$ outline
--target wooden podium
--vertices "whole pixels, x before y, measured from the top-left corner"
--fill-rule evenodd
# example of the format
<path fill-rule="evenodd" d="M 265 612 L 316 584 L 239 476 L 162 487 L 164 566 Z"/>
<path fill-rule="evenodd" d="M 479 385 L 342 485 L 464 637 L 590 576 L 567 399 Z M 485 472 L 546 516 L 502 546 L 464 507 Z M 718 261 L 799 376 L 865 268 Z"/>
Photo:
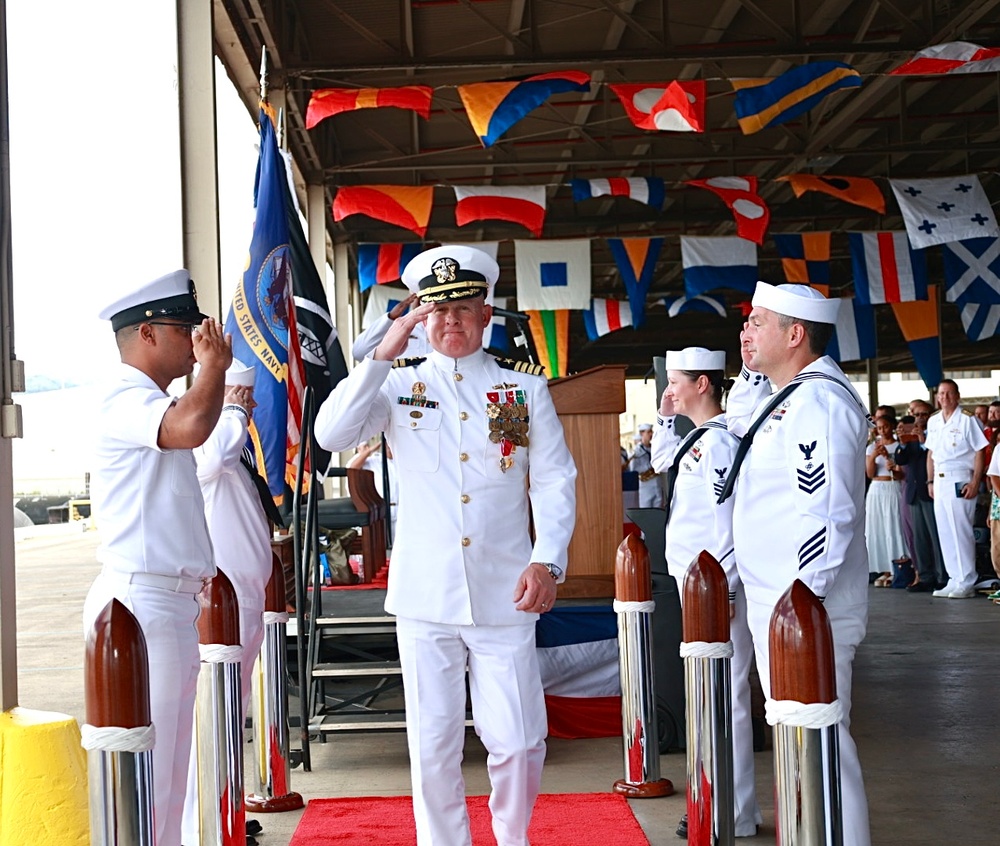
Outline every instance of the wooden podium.
<path fill-rule="evenodd" d="M 602 366 L 550 382 L 549 386 L 554 405 L 564 429 L 567 444 L 576 464 L 576 526 L 569 548 L 566 582 L 559 588 L 559 597 L 605 597 L 614 595 L 614 571 L 616 551 L 621 541 L 624 520 L 622 496 L 619 439 L 619 416 L 625 409 L 625 366 Z"/>

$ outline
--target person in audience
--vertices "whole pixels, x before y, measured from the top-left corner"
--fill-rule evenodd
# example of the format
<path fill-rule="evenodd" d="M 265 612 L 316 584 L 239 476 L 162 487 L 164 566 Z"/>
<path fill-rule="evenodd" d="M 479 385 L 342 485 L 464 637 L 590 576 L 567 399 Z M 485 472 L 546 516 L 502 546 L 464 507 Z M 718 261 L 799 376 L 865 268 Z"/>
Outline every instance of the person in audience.
<path fill-rule="evenodd" d="M 931 592 L 944 586 L 947 581 L 934 514 L 934 507 L 927 483 L 927 454 L 925 443 L 927 421 L 933 409 L 926 401 L 916 399 L 909 404 L 908 411 L 914 423 L 898 437 L 899 443 L 894 452 L 894 459 L 897 465 L 905 471 L 903 497 L 910 510 L 913 534 L 912 558 L 917 571 L 917 582 L 906 589 L 911 592 Z"/>
<path fill-rule="evenodd" d="M 995 573 L 1000 579 L 1000 451 L 994 450 L 993 456 L 987 470 L 987 481 L 990 488 L 991 498 L 990 507 L 988 515 L 988 525 L 990 532 L 990 540 L 991 562 Z M 992 592 L 988 597 L 996 603 L 1000 603 L 1000 589 Z"/>
<path fill-rule="evenodd" d="M 900 482 L 902 474 L 895 462 L 893 453 L 897 445 L 890 416 L 880 416 L 875 422 L 877 435 L 875 441 L 866 448 L 866 475 L 870 481 L 865 504 L 865 534 L 870 572 L 881 573 L 874 585 L 887 587 L 893 584 L 893 568 L 902 568 L 904 560 L 909 565 L 909 555 L 903 536 L 900 509 Z M 909 578 L 901 587 L 909 585 Z"/>
<path fill-rule="evenodd" d="M 929 417 L 926 442 L 929 491 L 934 500 L 934 511 L 945 565 L 949 578 L 945 586 L 933 592 L 934 597 L 961 599 L 973 597 L 977 579 L 973 522 L 979 487 L 985 470 L 984 451 L 987 441 L 977 418 L 959 407 L 960 398 L 957 383 L 950 379 L 945 379 L 939 384 L 936 397 L 940 411 Z"/>
<path fill-rule="evenodd" d="M 754 837 L 762 818 L 755 791 L 749 674 L 754 649 L 746 618 L 746 596 L 737 571 L 732 540 L 732 499 L 720 504 L 716 501 L 724 478 L 732 464 L 739 440 L 727 430 L 721 404 L 724 392 L 733 382 L 724 380 L 725 352 L 694 347 L 666 353 L 667 386 L 663 394 L 651 442 L 651 466 L 667 478 L 667 501 L 666 554 L 668 570 L 674 577 L 683 596 L 684 573 L 704 549 L 723 566 L 729 586 L 730 626 L 733 655 L 730 663 L 733 746 L 735 836 Z M 674 426 L 676 414 L 686 415 L 696 428 L 682 439 Z M 686 814 L 677 830 L 678 836 L 687 837 Z"/>
<path fill-rule="evenodd" d="M 639 503 L 641 508 L 662 508 L 664 503 L 663 489 L 658 475 L 651 462 L 650 454 L 653 431 L 653 426 L 649 423 L 641 423 L 638 428 L 638 438 L 630 462 L 630 469 L 639 474 Z"/>
<path fill-rule="evenodd" d="M 481 345 L 493 311 L 484 300 L 500 272 L 490 255 L 468 245 L 446 245 L 421 252 L 404 268 L 403 281 L 422 303 L 394 321 L 374 350 L 338 385 L 316 414 L 316 440 L 331 452 L 349 448 L 379 432 L 387 431 L 398 467 L 399 518 L 384 610 L 396 617 L 396 634 L 406 698 L 406 719 L 417 846 L 470 846 L 471 838 L 461 766 L 466 733 L 466 671 L 475 727 L 487 750 L 487 767 L 493 790 L 489 803 L 497 846 L 523 846 L 541 780 L 547 723 L 535 642 L 535 622 L 555 601 L 557 583 L 563 580 L 575 518 L 575 467 L 540 366 L 491 357 Z M 424 358 L 399 360 L 416 324 L 424 324 L 432 351 Z"/>

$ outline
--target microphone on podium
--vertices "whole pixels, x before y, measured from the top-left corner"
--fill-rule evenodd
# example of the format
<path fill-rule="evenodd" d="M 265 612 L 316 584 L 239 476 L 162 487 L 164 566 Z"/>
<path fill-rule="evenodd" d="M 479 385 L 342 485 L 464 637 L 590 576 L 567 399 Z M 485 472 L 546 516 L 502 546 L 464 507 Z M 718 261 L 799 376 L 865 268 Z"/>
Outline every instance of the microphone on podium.
<path fill-rule="evenodd" d="M 527 313 L 518 311 L 513 311 L 493 306 L 493 315 L 509 320 L 513 320 L 519 322 L 526 323 L 530 320 L 530 316 Z"/>

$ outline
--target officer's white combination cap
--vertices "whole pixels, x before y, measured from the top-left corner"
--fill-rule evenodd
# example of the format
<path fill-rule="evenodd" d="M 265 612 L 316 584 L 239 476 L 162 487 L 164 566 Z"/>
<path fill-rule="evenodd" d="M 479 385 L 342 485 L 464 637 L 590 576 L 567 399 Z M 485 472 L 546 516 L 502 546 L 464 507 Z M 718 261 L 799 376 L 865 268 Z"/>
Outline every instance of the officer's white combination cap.
<path fill-rule="evenodd" d="M 820 292 L 808 285 L 802 284 L 788 284 L 772 285 L 762 281 L 758 281 L 752 301 L 752 306 L 761 307 L 782 315 L 820 323 L 836 324 L 839 307 L 839 300 L 825 298 Z"/>
<path fill-rule="evenodd" d="M 122 328 L 158 318 L 168 318 L 200 324 L 206 317 L 198 308 L 195 287 L 188 270 L 179 269 L 134 288 L 119 296 L 100 311 L 99 318 L 111 320 L 113 330 L 117 331 Z"/>
<path fill-rule="evenodd" d="M 643 423 L 638 426 L 638 432 L 647 431 L 651 431 L 653 427 L 651 423 Z"/>
<path fill-rule="evenodd" d="M 402 281 L 412 293 L 417 294 L 422 303 L 432 303 L 478 296 L 489 296 L 499 276 L 499 267 L 495 259 L 485 252 L 469 245 L 443 245 L 420 253 L 407 264 L 402 275 Z"/>
<path fill-rule="evenodd" d="M 726 355 L 724 351 L 713 351 L 700 347 L 689 347 L 682 350 L 666 350 L 666 370 L 694 371 L 698 372 L 709 371 L 725 371 Z"/>
<path fill-rule="evenodd" d="M 255 369 L 234 358 L 232 363 L 226 372 L 225 383 L 227 385 L 233 386 L 254 387 L 255 381 Z"/>

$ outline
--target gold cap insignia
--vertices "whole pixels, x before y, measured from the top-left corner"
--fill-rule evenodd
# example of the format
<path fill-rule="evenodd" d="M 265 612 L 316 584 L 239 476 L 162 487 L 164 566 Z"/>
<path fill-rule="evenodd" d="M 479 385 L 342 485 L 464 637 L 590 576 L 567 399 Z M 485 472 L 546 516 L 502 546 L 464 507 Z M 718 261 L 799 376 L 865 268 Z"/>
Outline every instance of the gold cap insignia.
<path fill-rule="evenodd" d="M 458 262 L 451 258 L 447 257 L 443 257 L 433 263 L 431 270 L 439 284 L 449 283 L 456 281 L 459 266 Z"/>

